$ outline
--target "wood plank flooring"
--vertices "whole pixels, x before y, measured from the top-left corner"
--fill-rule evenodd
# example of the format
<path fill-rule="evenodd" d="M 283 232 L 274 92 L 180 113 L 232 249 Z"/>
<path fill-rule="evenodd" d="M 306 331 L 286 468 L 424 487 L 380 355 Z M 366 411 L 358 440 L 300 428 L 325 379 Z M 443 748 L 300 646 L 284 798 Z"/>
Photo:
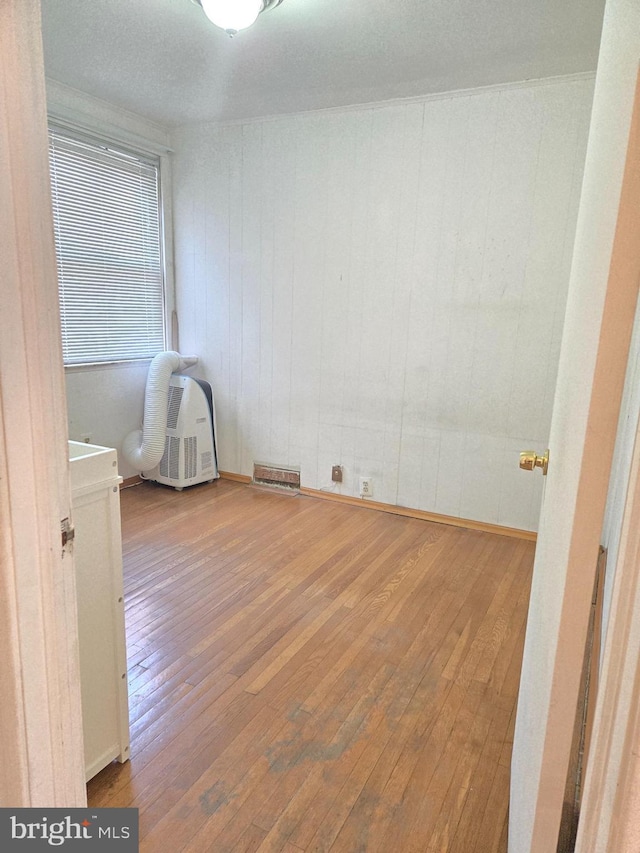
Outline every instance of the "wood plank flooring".
<path fill-rule="evenodd" d="M 122 492 L 122 501 L 132 742 L 130 763 L 110 765 L 88 784 L 89 801 L 94 807 L 135 806 L 140 809 L 141 851 L 152 853 L 251 851 L 332 851 L 336 853 L 502 853 L 506 851 L 509 766 L 534 546 L 529 542 L 298 496 L 274 493 L 228 481 L 177 492 L 148 483 Z"/>

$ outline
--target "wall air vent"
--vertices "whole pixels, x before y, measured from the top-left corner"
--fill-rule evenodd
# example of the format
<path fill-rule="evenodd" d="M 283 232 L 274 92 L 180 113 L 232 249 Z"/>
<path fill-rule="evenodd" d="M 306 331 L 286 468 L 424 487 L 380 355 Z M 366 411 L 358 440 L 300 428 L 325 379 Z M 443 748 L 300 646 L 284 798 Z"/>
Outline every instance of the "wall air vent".
<path fill-rule="evenodd" d="M 299 469 L 286 468 L 259 463 L 254 463 L 253 483 L 263 485 L 274 486 L 291 490 L 297 490 L 300 486 L 300 473 Z"/>

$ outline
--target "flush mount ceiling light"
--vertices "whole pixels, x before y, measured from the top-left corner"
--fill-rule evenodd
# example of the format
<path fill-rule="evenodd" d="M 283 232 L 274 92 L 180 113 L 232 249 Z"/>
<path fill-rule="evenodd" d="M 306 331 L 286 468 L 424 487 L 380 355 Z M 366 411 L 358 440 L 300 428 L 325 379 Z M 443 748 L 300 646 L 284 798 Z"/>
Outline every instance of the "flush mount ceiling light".
<path fill-rule="evenodd" d="M 277 7 L 283 0 L 192 0 L 201 6 L 207 16 L 213 23 L 226 31 L 229 35 L 233 36 L 240 30 L 248 27 L 254 23 L 260 13 L 268 9 Z"/>

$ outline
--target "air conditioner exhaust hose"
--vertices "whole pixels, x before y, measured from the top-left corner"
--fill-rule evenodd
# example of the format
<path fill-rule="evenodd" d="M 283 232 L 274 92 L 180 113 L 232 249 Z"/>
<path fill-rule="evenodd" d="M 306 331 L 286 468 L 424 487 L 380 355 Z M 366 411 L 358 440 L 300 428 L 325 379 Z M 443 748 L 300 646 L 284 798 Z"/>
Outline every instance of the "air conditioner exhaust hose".
<path fill-rule="evenodd" d="M 125 437 L 122 447 L 122 451 L 127 461 L 137 470 L 143 472 L 155 468 L 161 460 L 165 449 L 168 398 L 170 377 L 174 372 L 185 369 L 196 364 L 199 359 L 195 356 L 183 356 L 173 350 L 157 354 L 150 364 L 145 393 L 143 429 L 133 431 Z"/>

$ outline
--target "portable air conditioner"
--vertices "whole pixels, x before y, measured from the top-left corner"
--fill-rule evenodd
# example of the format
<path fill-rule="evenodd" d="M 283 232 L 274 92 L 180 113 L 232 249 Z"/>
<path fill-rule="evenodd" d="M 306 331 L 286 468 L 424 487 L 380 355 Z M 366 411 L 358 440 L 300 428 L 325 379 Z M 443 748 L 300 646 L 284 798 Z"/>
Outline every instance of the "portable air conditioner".
<path fill-rule="evenodd" d="M 166 436 L 164 455 L 156 468 L 143 472 L 143 478 L 171 486 L 178 490 L 188 486 L 211 481 L 219 477 L 215 431 L 215 411 L 211 385 L 206 381 L 173 373 L 169 383 Z"/>

